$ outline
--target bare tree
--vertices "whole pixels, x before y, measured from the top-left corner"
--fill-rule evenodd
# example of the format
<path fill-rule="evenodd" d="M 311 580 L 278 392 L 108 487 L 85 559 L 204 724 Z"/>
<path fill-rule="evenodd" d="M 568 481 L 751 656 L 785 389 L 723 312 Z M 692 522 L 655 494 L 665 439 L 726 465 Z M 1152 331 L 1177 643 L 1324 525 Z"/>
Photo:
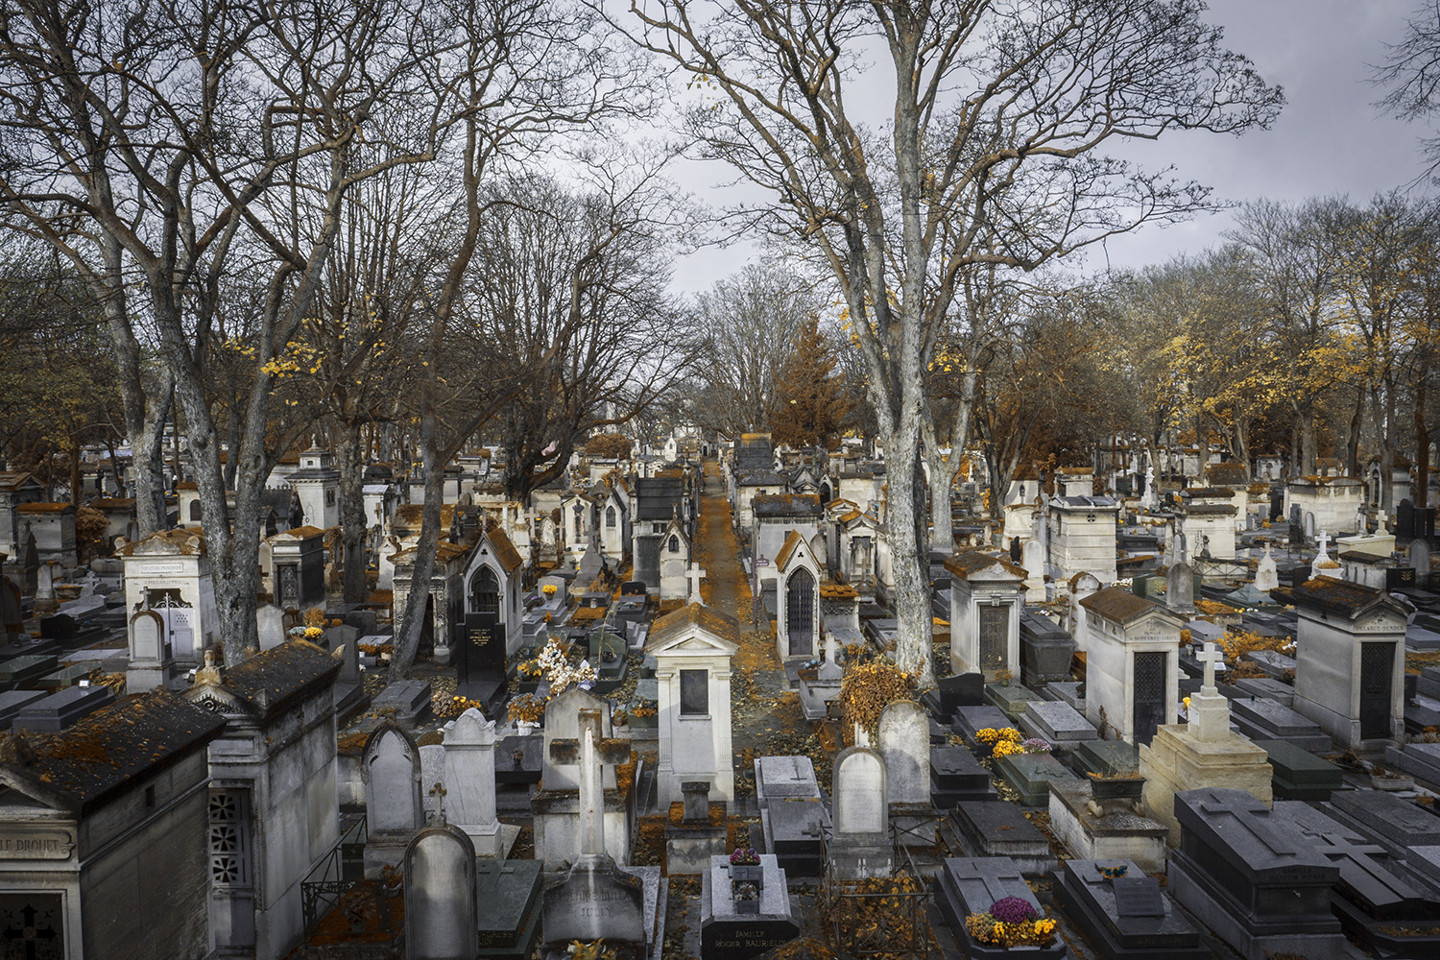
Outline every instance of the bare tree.
<path fill-rule="evenodd" d="M 691 418 L 704 428 L 735 439 L 745 432 L 764 432 L 768 427 L 767 410 L 771 406 L 779 362 L 807 320 L 818 313 L 822 305 L 812 285 L 799 271 L 768 259 L 721 280 L 696 298 L 697 318 L 706 336 L 705 364 L 698 366 L 688 387 L 687 409 Z"/>
<path fill-rule="evenodd" d="M 1412 121 L 1428 120 L 1440 107 L 1440 43 L 1440 3 L 1435 0 L 1422 0 L 1413 16 L 1407 20 L 1403 39 L 1389 46 L 1386 61 L 1374 71 L 1373 81 L 1389 90 L 1379 104 L 1401 119 Z M 1421 176 L 1434 177 L 1440 169 L 1440 135 L 1421 138 L 1422 154 L 1427 162 Z"/>
<path fill-rule="evenodd" d="M 1263 84 L 1246 59 L 1224 49 L 1219 31 L 1202 24 L 1199 0 L 1047 0 L 1019 5 L 973 0 L 717 4 L 701 11 L 682 0 L 635 2 L 624 19 L 634 39 L 696 81 L 698 101 L 687 115 L 691 135 L 768 195 L 768 201 L 736 210 L 739 221 L 799 240 L 828 266 L 842 292 L 869 376 L 868 393 L 890 468 L 887 507 L 900 635 L 897 662 L 927 686 L 932 682 L 930 597 L 923 547 L 923 481 L 918 470 L 925 374 L 950 310 L 959 272 L 970 264 L 992 262 L 1030 269 L 1096 239 L 1151 221 L 1178 218 L 1206 201 L 1203 187 L 1139 170 L 1102 152 L 1107 143 L 1185 129 L 1237 133 L 1268 122 L 1281 104 L 1280 92 Z M 878 89 L 887 101 L 871 126 L 863 105 Z"/>
<path fill-rule="evenodd" d="M 259 496 L 271 463 L 299 431 L 271 423 L 271 390 L 311 306 L 338 230 L 341 202 L 348 188 L 392 164 L 427 160 L 443 121 L 428 90 L 413 86 L 415 62 L 433 55 L 420 24 L 399 3 L 334 3 L 322 11 L 281 1 L 261 5 L 164 0 L 120 12 L 103 3 L 14 3 L 0 22 L 0 68 L 8 82 L 5 115 L 13 158 L 24 156 L 29 164 L 6 164 L 3 197 L 15 222 L 49 242 L 106 287 L 128 411 L 137 383 L 125 360 L 139 342 L 137 314 L 144 315 L 183 411 L 215 582 L 220 640 L 228 662 L 239 662 L 254 645 Z M 236 485 L 232 509 L 210 386 L 211 343 L 221 328 L 222 286 L 232 274 L 243 275 L 260 293 L 237 318 L 253 362 L 253 379 L 233 414 L 239 418 L 239 447 L 228 452 Z M 145 290 L 144 304 L 122 301 L 127 263 Z M 154 423 L 148 408 L 139 419 Z"/>

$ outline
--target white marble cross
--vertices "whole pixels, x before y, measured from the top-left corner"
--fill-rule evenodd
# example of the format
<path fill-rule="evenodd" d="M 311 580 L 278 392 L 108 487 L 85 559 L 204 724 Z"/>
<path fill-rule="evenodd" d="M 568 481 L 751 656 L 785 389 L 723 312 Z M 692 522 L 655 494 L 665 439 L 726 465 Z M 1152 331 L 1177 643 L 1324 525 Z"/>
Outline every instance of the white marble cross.
<path fill-rule="evenodd" d="M 1215 668 L 1217 661 L 1223 661 L 1223 655 L 1218 646 L 1210 642 L 1206 642 L 1202 652 L 1196 655 L 1196 659 L 1204 664 L 1204 673 L 1203 690 L 1215 692 Z"/>
<path fill-rule="evenodd" d="M 580 855 L 601 855 L 605 854 L 604 829 L 604 795 L 601 764 L 596 752 L 597 725 L 582 722 L 578 781 L 581 843 Z"/>
<path fill-rule="evenodd" d="M 1318 539 L 1319 547 L 1319 553 L 1320 557 L 1326 557 L 1329 540 L 1328 531 L 1322 530 L 1319 535 Z"/>
<path fill-rule="evenodd" d="M 690 583 L 689 589 L 691 602 L 703 603 L 700 586 L 701 580 L 706 577 L 706 571 L 700 568 L 698 563 L 691 562 L 685 577 Z"/>

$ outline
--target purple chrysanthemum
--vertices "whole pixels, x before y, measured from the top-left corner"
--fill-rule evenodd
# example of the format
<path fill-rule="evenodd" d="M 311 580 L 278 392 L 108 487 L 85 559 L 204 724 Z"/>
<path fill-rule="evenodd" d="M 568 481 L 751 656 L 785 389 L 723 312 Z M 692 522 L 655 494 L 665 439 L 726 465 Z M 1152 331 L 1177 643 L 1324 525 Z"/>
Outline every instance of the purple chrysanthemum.
<path fill-rule="evenodd" d="M 1026 922 L 1033 919 L 1037 915 L 1034 907 L 1027 901 L 1018 897 L 1010 896 L 1001 899 L 992 904 L 989 914 L 1002 923 L 1017 924 Z"/>

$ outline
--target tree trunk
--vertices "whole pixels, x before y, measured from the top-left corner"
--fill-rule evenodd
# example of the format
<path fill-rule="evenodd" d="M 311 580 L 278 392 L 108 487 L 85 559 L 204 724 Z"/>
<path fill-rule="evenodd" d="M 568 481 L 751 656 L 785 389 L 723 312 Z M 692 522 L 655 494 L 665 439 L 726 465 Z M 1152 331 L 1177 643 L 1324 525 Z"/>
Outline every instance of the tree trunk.
<path fill-rule="evenodd" d="M 1350 434 L 1347 441 L 1347 447 L 1346 466 L 1350 477 L 1359 478 L 1358 452 L 1365 402 L 1366 391 L 1362 388 L 1357 391 L 1356 401 L 1350 424 Z"/>
<path fill-rule="evenodd" d="M 414 553 L 412 576 L 402 620 L 395 634 L 395 645 L 388 677 L 390 683 L 406 678 L 415 658 L 428 606 L 429 590 L 440 533 L 443 484 L 443 465 L 437 450 L 433 405 L 426 403 L 421 414 L 421 432 L 422 462 L 425 476 L 421 531 Z"/>
<path fill-rule="evenodd" d="M 1318 439 L 1315 426 L 1313 409 L 1309 406 L 1297 411 L 1300 419 L 1301 436 L 1300 457 L 1297 471 L 1300 476 L 1311 475 L 1317 473 L 1318 455 Z"/>
<path fill-rule="evenodd" d="M 360 603 L 366 599 L 367 541 L 367 518 L 364 507 L 363 482 L 365 463 L 361 441 L 361 423 L 342 423 L 337 440 L 337 458 L 340 475 L 340 490 L 341 548 L 343 555 L 343 600 L 347 603 Z"/>
<path fill-rule="evenodd" d="M 901 430 L 882 433 L 889 478 L 886 515 L 886 528 L 890 551 L 898 633 L 896 665 L 914 677 L 921 690 L 934 686 L 934 674 L 932 662 L 933 636 L 928 569 L 928 548 L 922 555 L 923 544 L 917 536 L 917 529 L 923 517 L 923 503 L 917 503 L 915 482 L 905 482 L 908 473 L 912 479 L 918 465 L 919 449 L 919 402 L 902 419 Z"/>
<path fill-rule="evenodd" d="M 1395 451 L 1396 391 L 1391 383 L 1386 386 L 1383 408 L 1377 421 L 1381 428 L 1380 494 L 1378 500 L 1379 506 L 1384 516 L 1388 517 L 1393 510 L 1393 468 Z"/>
<path fill-rule="evenodd" d="M 1413 415 L 1415 443 L 1415 456 L 1412 474 L 1412 501 L 1417 507 L 1428 507 L 1428 487 L 1430 435 L 1426 413 L 1428 386 L 1428 375 L 1423 372 L 1416 382 Z"/>

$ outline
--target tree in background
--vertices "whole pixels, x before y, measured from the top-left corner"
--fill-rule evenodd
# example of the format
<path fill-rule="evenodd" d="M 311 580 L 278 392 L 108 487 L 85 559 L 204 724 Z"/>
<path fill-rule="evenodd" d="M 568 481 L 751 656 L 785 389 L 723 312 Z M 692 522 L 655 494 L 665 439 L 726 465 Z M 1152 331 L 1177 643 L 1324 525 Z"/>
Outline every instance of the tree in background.
<path fill-rule="evenodd" d="M 850 405 L 842 380 L 836 373 L 836 349 L 820 330 L 818 317 L 812 316 L 792 344 L 790 352 L 779 368 L 775 383 L 773 399 L 767 413 L 773 443 L 802 449 L 817 445 L 832 449 L 847 425 Z"/>
<path fill-rule="evenodd" d="M 697 366 L 686 388 L 686 416 L 703 428 L 734 439 L 747 432 L 767 432 L 779 366 L 810 318 L 820 310 L 820 300 L 804 277 L 772 260 L 767 260 L 721 280 L 696 298 L 697 319 L 705 335 L 705 363 Z"/>
<path fill-rule="evenodd" d="M 933 684 L 932 637 L 921 448 L 926 373 L 953 301 L 959 273 L 971 264 L 994 262 L 1029 270 L 1109 235 L 1149 222 L 1177 220 L 1207 203 L 1205 187 L 1176 180 L 1169 171 L 1148 172 L 1105 152 L 1107 145 L 1182 129 L 1237 133 L 1269 123 L 1283 99 L 1242 57 L 1224 48 L 1220 31 L 1204 24 L 1199 0 L 1054 0 L 1038 4 L 998 4 L 983 0 L 854 3 L 840 0 L 787 4 L 692 5 L 684 0 L 654 0 L 615 14 L 639 45 L 674 64 L 695 87 L 685 127 L 710 157 L 727 162 L 764 196 L 733 211 L 741 221 L 782 238 L 829 271 L 847 307 L 867 373 L 867 394 L 888 463 L 887 519 L 898 627 L 897 663 L 927 688 Z M 863 109 L 878 88 L 888 103 L 872 112 Z"/>
<path fill-rule="evenodd" d="M 624 435 L 619 433 L 602 433 L 591 436 L 587 441 L 584 448 L 586 456 L 598 459 L 625 459 L 629 457 L 632 449 L 632 441 Z"/>

